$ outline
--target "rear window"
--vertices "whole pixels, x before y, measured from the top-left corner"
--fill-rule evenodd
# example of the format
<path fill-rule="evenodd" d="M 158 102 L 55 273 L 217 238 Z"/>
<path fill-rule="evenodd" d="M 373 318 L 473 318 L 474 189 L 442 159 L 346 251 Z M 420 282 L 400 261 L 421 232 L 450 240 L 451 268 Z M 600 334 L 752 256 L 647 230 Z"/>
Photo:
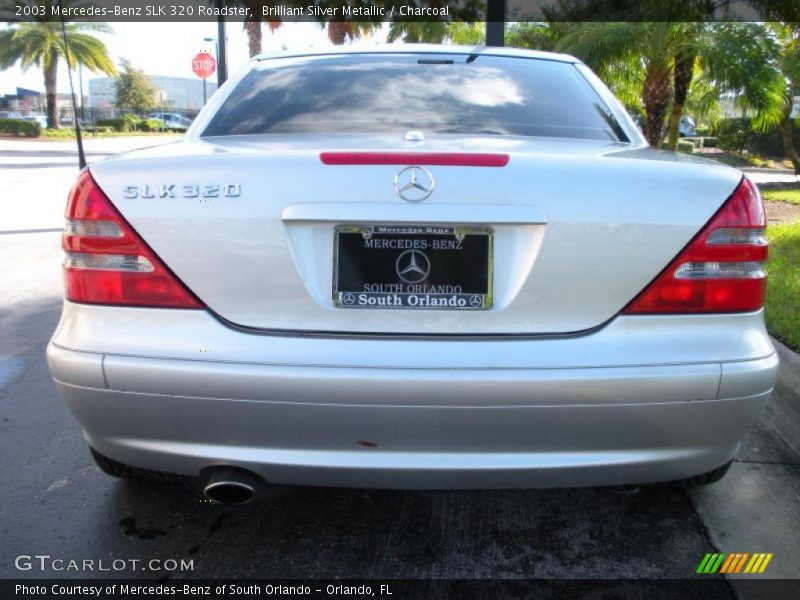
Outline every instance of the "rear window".
<path fill-rule="evenodd" d="M 262 61 L 243 78 L 210 121 L 202 135 L 210 136 L 261 134 L 399 132 L 415 129 L 429 132 L 560 137 L 565 138 L 627 140 L 623 131 L 595 92 L 572 64 L 553 61 L 503 57 L 431 54 L 376 54 L 319 56 L 268 60 Z"/>

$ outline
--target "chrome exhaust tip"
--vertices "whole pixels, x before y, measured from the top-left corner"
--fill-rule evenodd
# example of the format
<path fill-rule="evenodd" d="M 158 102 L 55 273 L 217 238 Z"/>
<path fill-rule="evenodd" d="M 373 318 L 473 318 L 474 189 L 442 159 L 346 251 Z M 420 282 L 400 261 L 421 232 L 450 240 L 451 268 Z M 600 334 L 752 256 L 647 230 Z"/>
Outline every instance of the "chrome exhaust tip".
<path fill-rule="evenodd" d="M 220 467 L 212 471 L 210 476 L 203 488 L 204 497 L 214 503 L 228 505 L 242 505 L 251 502 L 257 495 L 264 482 L 260 477 L 246 470 L 232 467 Z"/>

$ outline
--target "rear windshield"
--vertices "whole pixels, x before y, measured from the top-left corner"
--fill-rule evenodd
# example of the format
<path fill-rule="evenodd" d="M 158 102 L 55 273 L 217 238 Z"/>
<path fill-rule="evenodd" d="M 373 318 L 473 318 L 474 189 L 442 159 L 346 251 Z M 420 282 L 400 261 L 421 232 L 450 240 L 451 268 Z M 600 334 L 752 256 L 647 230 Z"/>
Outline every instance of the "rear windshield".
<path fill-rule="evenodd" d="M 262 61 L 244 77 L 219 109 L 203 132 L 204 136 L 246 135 L 253 134 L 399 132 L 415 129 L 429 132 L 536 136 L 627 141 L 626 136 L 605 105 L 572 64 L 553 61 L 503 57 L 431 54 L 368 54 L 301 57 Z"/>

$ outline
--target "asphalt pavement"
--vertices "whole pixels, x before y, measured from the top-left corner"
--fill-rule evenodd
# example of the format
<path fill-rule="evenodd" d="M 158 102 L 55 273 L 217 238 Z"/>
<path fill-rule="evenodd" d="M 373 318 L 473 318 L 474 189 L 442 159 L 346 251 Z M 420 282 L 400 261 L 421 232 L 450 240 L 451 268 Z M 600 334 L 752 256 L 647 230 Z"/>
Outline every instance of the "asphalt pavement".
<path fill-rule="evenodd" d="M 43 142 L 33 148 L 0 141 L 0 190 L 5 207 L 0 225 L 0 476 L 3 490 L 0 503 L 0 578 L 74 577 L 124 575 L 135 577 L 510 578 L 691 578 L 704 555 L 710 552 L 769 552 L 775 554 L 764 576 L 800 579 L 800 358 L 783 347 L 779 386 L 761 421 L 746 439 L 730 472 L 720 483 L 703 489 L 647 488 L 628 494 L 608 489 L 448 492 L 357 490 L 305 487 L 272 487 L 260 501 L 237 509 L 198 501 L 180 486 L 111 479 L 94 466 L 77 424 L 56 395 L 45 365 L 44 350 L 60 314 L 61 288 L 59 235 L 65 194 L 76 173 L 69 147 Z M 167 572 L 133 566 L 114 573 L 17 569 L 17 556 L 39 554 L 65 559 L 192 560 L 192 569 Z M 141 142 L 133 140 L 87 144 L 91 160 Z M 718 579 L 723 593 L 732 592 L 722 576 L 704 576 Z"/>

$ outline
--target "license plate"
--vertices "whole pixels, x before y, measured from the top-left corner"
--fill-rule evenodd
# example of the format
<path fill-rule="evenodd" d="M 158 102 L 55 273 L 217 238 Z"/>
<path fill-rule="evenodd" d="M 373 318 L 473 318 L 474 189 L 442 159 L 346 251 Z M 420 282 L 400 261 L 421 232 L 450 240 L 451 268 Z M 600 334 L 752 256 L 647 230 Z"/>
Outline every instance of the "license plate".
<path fill-rule="evenodd" d="M 477 227 L 383 225 L 343 225 L 335 228 L 334 243 L 333 305 L 342 308 L 413 309 L 434 310 L 480 310 L 492 307 L 492 277 L 493 233 L 491 228 Z"/>

